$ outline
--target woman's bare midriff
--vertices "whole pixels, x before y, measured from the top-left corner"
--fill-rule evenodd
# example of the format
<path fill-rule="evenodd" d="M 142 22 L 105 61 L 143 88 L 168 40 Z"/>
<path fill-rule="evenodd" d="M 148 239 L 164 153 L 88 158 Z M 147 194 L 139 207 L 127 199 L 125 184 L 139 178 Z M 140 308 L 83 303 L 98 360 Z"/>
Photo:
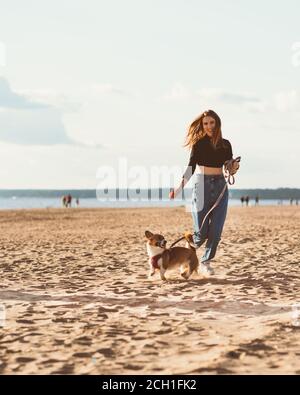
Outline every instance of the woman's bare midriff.
<path fill-rule="evenodd" d="M 196 165 L 195 173 L 197 174 L 214 175 L 222 175 L 223 173 L 223 169 L 222 167 L 218 168 L 204 166 Z"/>

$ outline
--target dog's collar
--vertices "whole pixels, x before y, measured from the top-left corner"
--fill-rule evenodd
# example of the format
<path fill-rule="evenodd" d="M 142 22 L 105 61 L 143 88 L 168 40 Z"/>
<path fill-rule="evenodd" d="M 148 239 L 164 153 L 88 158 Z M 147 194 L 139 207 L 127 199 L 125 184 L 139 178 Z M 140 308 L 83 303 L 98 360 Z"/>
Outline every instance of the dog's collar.
<path fill-rule="evenodd" d="M 160 253 L 156 255 L 151 257 L 151 263 L 153 267 L 153 268 L 158 269 L 159 269 L 158 262 L 158 261 L 161 257 L 163 254 L 164 253 Z"/>

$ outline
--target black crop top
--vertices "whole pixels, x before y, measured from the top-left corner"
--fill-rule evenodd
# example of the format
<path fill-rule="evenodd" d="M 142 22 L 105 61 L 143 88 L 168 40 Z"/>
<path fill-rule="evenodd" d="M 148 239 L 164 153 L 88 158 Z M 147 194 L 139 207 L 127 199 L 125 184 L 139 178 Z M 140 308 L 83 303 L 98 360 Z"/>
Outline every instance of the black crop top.
<path fill-rule="evenodd" d="M 222 167 L 227 160 L 232 159 L 232 148 L 229 140 L 223 139 L 224 147 L 214 148 L 209 136 L 205 135 L 202 139 L 198 140 L 198 142 L 192 146 L 189 162 L 188 166 L 182 178 L 184 178 L 188 181 L 190 179 L 194 172 L 197 164 L 201 166 L 205 166 L 218 168 Z"/>

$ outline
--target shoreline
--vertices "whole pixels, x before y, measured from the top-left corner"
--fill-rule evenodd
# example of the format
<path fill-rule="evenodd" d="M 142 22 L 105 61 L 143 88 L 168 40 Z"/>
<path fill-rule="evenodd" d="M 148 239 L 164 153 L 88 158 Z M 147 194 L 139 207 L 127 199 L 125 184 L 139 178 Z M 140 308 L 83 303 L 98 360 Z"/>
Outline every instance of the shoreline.
<path fill-rule="evenodd" d="M 48 211 L 57 211 L 59 212 L 63 210 L 68 211 L 74 211 L 72 210 L 78 211 L 83 210 L 81 211 L 86 211 L 95 210 L 93 211 L 102 210 L 149 210 L 147 209 L 156 210 L 169 210 L 181 208 L 185 208 L 187 205 L 181 204 L 172 207 L 164 206 L 145 206 L 137 207 L 139 206 L 129 207 L 71 207 L 69 208 L 61 207 L 25 208 L 0 208 L 0 213 L 16 212 L 27 211 L 25 212 L 35 211 L 39 211 L 39 210 L 43 212 Z M 228 210 L 231 209 L 237 209 L 241 208 L 245 209 L 256 208 L 254 209 L 263 208 L 267 208 L 265 209 L 272 208 L 280 208 L 284 209 L 291 208 L 300 209 L 300 205 L 292 204 L 294 205 L 286 204 L 267 204 L 269 205 L 257 204 L 259 205 L 251 204 L 242 206 L 241 204 L 236 206 L 228 206 Z"/>

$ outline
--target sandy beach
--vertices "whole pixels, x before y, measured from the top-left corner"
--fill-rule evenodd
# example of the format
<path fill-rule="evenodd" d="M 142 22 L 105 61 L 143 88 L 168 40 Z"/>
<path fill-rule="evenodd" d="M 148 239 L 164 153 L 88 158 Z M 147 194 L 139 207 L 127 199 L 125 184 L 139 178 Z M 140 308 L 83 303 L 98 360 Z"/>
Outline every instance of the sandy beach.
<path fill-rule="evenodd" d="M 0 327 L 0 374 L 226 374 L 300 374 L 300 330 L 292 306 L 298 302 L 300 315 L 300 286 L 299 275 L 300 253 L 300 208 L 295 206 L 267 207 L 229 207 L 221 242 L 213 264 L 216 274 L 209 278 L 193 275 L 189 281 L 182 280 L 176 271 L 167 273 L 168 281 L 163 283 L 157 274 L 153 280 L 148 280 L 148 260 L 146 252 L 144 233 L 146 229 L 164 234 L 170 244 L 184 232 L 192 229 L 191 215 L 183 208 L 99 209 L 57 209 L 0 211 L 1 234 L 0 253 L 1 282 L 0 287 L 0 303 L 5 309 L 4 327 Z"/>

